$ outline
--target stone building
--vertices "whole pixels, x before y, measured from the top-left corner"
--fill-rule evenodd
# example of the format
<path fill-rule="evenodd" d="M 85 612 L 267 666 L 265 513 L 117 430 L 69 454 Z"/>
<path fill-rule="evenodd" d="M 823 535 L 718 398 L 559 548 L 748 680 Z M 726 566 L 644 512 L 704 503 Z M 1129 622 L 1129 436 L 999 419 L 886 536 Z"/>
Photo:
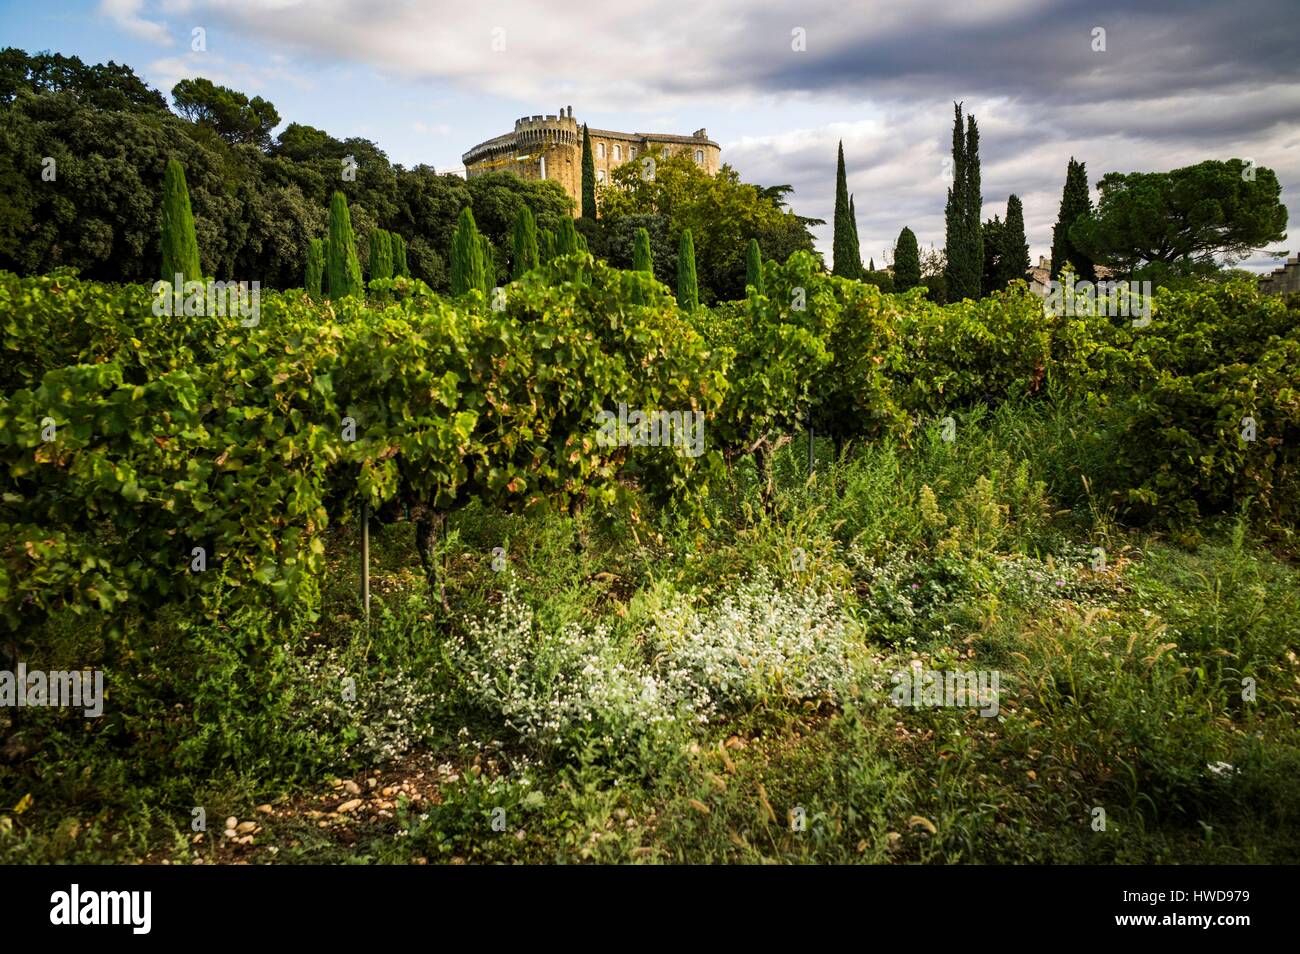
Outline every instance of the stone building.
<path fill-rule="evenodd" d="M 1300 292 L 1300 256 L 1292 256 L 1286 260 L 1284 264 L 1268 274 L 1262 276 L 1258 281 L 1258 287 L 1261 292 L 1267 294 L 1281 294 L 1291 292 Z"/>
<path fill-rule="evenodd" d="M 473 147 L 462 155 L 467 177 L 505 169 L 527 179 L 549 179 L 558 182 L 575 201 L 574 215 L 580 214 L 582 180 L 582 129 L 573 116 L 573 106 L 567 106 L 557 115 L 537 115 L 516 120 L 513 131 L 490 139 Z M 720 146 L 708 138 L 706 129 L 701 128 L 688 136 L 653 133 L 628 133 L 590 128 L 590 132 L 597 187 L 608 182 L 614 169 L 623 163 L 665 150 L 672 155 L 684 152 L 709 173 L 716 174 L 720 165 Z"/>

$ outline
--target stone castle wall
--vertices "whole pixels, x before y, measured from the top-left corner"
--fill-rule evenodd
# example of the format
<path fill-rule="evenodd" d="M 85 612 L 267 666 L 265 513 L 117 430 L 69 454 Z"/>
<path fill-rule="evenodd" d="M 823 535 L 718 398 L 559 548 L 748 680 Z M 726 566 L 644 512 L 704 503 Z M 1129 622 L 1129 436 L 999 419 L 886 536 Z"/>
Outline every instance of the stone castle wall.
<path fill-rule="evenodd" d="M 1272 272 L 1261 277 L 1258 281 L 1259 290 L 1266 294 L 1281 294 L 1291 292 L 1300 292 L 1300 256 L 1291 256 L 1282 266 L 1277 268 Z"/>
<path fill-rule="evenodd" d="M 575 202 L 575 216 L 580 213 L 581 195 L 582 129 L 573 117 L 571 106 L 555 115 L 523 117 L 515 122 L 513 131 L 478 144 L 462 155 L 467 177 L 503 170 L 533 180 L 547 179 L 558 182 Z M 720 168 L 720 146 L 709 139 L 704 128 L 688 136 L 648 133 L 627 133 L 589 128 L 598 189 L 619 165 L 645 155 L 665 150 L 672 154 L 684 151 L 711 175 Z"/>

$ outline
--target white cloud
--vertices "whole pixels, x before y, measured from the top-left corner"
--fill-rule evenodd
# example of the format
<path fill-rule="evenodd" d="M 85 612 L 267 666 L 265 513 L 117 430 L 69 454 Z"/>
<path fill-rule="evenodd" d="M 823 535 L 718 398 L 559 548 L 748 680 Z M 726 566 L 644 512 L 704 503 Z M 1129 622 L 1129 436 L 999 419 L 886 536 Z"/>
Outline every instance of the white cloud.
<path fill-rule="evenodd" d="M 169 46 L 173 44 L 173 39 L 164 24 L 141 16 L 144 5 L 143 0 L 100 0 L 99 9 L 100 14 L 110 19 L 120 28 L 140 38 L 162 45 Z"/>

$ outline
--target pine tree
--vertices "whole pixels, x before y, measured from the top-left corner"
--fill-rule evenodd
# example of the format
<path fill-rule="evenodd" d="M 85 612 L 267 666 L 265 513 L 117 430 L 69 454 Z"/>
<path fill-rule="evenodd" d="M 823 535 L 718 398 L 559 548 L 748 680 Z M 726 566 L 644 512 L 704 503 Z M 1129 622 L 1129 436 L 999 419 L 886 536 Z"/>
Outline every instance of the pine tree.
<path fill-rule="evenodd" d="M 336 190 L 331 197 L 326 273 L 330 298 L 336 300 L 347 296 L 363 294 L 364 287 L 346 198 L 342 192 Z"/>
<path fill-rule="evenodd" d="M 530 209 L 525 204 L 519 209 L 514 222 L 511 273 L 512 280 L 517 280 L 529 271 L 537 267 L 539 263 L 536 224 Z"/>
<path fill-rule="evenodd" d="M 850 202 L 848 193 L 842 140 L 838 149 L 836 195 L 833 225 L 833 274 L 848 278 L 859 278 L 861 271 L 860 256 L 855 236 L 855 228 L 850 210 Z"/>
<path fill-rule="evenodd" d="M 164 174 L 161 243 L 163 280 L 175 284 L 177 274 L 181 275 L 181 282 L 202 281 L 203 276 L 201 269 L 196 235 L 190 200 L 183 167 L 175 158 L 168 160 Z"/>
<path fill-rule="evenodd" d="M 893 271 L 894 287 L 897 292 L 903 292 L 920 284 L 921 280 L 921 270 L 919 249 L 916 237 L 910 228 L 904 227 L 901 231 L 895 246 Z"/>
<path fill-rule="evenodd" d="M 677 267 L 677 284 L 678 288 L 677 299 L 680 308 L 687 311 L 693 311 L 699 307 L 698 290 L 693 240 L 690 229 L 686 229 L 682 233 L 679 245 Z"/>
<path fill-rule="evenodd" d="M 1053 229 L 1052 253 L 1050 274 L 1052 279 L 1057 279 L 1062 268 L 1068 262 L 1073 266 L 1077 280 L 1095 281 L 1095 264 L 1084 252 L 1076 247 L 1069 237 L 1069 228 L 1081 218 L 1092 214 L 1092 204 L 1087 182 L 1085 164 L 1071 157 L 1067 169 L 1067 176 L 1058 213 L 1058 220 Z"/>
<path fill-rule="evenodd" d="M 319 238 L 314 238 L 309 241 L 307 257 L 304 288 L 310 297 L 320 299 L 322 292 L 322 281 L 325 264 L 325 242 Z"/>
<path fill-rule="evenodd" d="M 452 242 L 451 269 L 451 282 L 452 294 L 456 296 L 464 295 L 472 289 L 485 289 L 486 273 L 482 244 L 471 209 L 467 207 L 461 211 Z"/>
<path fill-rule="evenodd" d="M 385 230 L 377 228 L 372 230 L 370 238 L 370 280 L 393 278 L 392 236 Z"/>
<path fill-rule="evenodd" d="M 746 258 L 746 287 L 753 287 L 757 295 L 765 295 L 765 290 L 762 269 L 761 251 L 757 239 L 751 238 L 748 244 Z"/>
<path fill-rule="evenodd" d="M 393 277 L 410 278 L 410 273 L 407 258 L 407 251 L 405 241 L 399 233 L 391 233 L 391 237 L 393 264 Z"/>
<path fill-rule="evenodd" d="M 1030 265 L 1029 251 L 1025 234 L 1022 203 L 1018 196 L 1011 194 L 1008 199 L 1006 217 L 1001 238 L 999 287 L 1004 287 L 1012 281 L 1017 279 L 1024 280 Z"/>
<path fill-rule="evenodd" d="M 582 195 L 581 214 L 583 218 L 595 219 L 597 214 L 596 205 L 595 172 L 593 154 L 587 124 L 583 124 L 583 141 L 581 174 L 582 178 Z"/>
<path fill-rule="evenodd" d="M 978 152 L 978 130 L 973 116 L 968 115 L 964 134 L 961 104 L 955 103 L 952 147 L 953 183 L 949 189 L 945 213 L 945 253 L 946 257 L 945 280 L 946 294 L 949 301 L 979 297 L 983 267 L 983 244 L 981 236 L 981 182 Z"/>

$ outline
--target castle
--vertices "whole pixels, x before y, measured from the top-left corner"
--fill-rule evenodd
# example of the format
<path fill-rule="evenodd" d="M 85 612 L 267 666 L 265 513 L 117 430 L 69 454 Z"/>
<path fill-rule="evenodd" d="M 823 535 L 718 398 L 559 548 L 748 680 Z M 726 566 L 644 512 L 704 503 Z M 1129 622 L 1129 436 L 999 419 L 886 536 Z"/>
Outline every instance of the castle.
<path fill-rule="evenodd" d="M 480 143 L 462 155 L 467 178 L 493 171 L 506 170 L 528 179 L 557 181 L 575 201 L 575 216 L 580 213 L 582 181 L 582 130 L 574 118 L 572 106 L 567 106 L 557 115 L 523 117 L 516 121 L 513 131 Z M 684 152 L 711 175 L 719 169 L 720 146 L 709 139 L 705 128 L 698 129 L 690 136 L 650 133 L 628 133 L 589 128 L 597 187 L 610 182 L 610 176 L 617 166 L 647 154 Z"/>

